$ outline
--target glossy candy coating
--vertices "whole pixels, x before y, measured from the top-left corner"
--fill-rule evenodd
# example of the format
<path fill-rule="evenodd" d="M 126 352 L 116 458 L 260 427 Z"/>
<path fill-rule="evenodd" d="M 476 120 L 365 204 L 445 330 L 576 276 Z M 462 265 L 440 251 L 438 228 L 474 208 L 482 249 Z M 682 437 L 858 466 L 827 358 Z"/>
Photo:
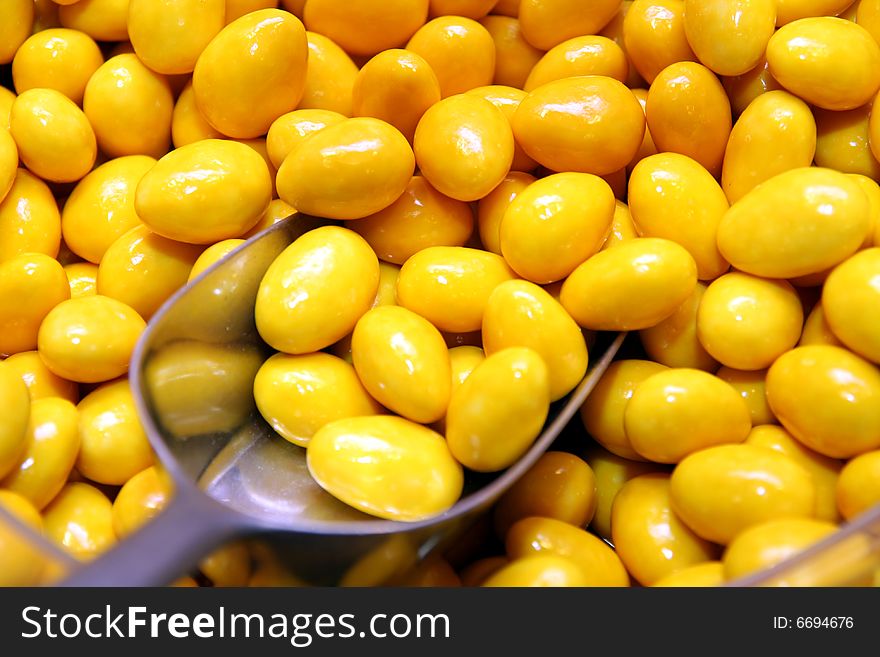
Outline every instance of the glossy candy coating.
<path fill-rule="evenodd" d="M 427 424 L 440 419 L 446 412 L 451 392 L 452 378 L 448 351 L 441 335 L 426 319 L 403 307 L 390 305 L 375 307 L 359 319 L 352 336 L 352 355 L 355 371 L 366 389 L 372 396 L 389 409 L 413 421 Z"/>
<path fill-rule="evenodd" d="M 339 420 L 326 425 L 313 436 L 306 451 L 309 470 L 318 483 L 336 497 L 362 511 L 382 518 L 404 521 L 414 521 L 438 514 L 453 505 L 461 493 L 463 481 L 462 469 L 452 456 L 443 438 L 431 430 L 399 417 L 387 416 L 371 416 Z"/>
<path fill-rule="evenodd" d="M 356 219 L 366 217 L 387 207 L 403 193 L 413 174 L 415 161 L 411 148 L 405 138 L 396 128 L 381 120 L 368 117 L 360 117 L 343 121 L 320 130 L 287 156 L 278 171 L 276 181 L 279 197 L 301 212 L 336 219 Z"/>
<path fill-rule="evenodd" d="M 257 328 L 262 338 L 275 349 L 294 354 L 310 353 L 329 346 L 351 332 L 360 317 L 371 308 L 379 283 L 379 269 L 377 257 L 366 242 L 354 232 L 336 226 L 325 226 L 306 233 L 285 249 L 271 265 L 264 276 L 258 292 L 255 311 Z"/>
<path fill-rule="evenodd" d="M 197 106 L 211 125 L 224 134 L 237 138 L 254 138 L 266 133 L 273 121 L 281 115 L 294 109 L 302 96 L 306 81 L 308 50 L 306 33 L 301 21 L 290 13 L 270 8 L 252 12 L 228 24 L 211 40 L 198 57 L 193 74 L 193 89 Z"/>

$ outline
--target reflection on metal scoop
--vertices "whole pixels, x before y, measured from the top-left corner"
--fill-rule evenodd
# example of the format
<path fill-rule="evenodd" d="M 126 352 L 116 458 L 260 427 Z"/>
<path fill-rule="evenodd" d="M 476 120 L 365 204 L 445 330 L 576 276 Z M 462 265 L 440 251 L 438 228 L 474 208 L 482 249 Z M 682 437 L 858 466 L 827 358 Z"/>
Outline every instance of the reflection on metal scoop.
<path fill-rule="evenodd" d="M 253 379 L 261 363 L 271 352 L 256 333 L 253 308 L 261 279 L 271 263 L 297 236 L 329 222 L 297 215 L 251 238 L 172 297 L 152 319 L 133 354 L 130 377 L 140 416 L 154 450 L 174 484 L 175 493 L 167 508 L 146 526 L 95 561 L 78 569 L 64 584 L 72 586 L 130 586 L 167 584 L 228 538 L 258 534 L 270 542 L 303 581 L 320 585 L 358 583 L 372 579 L 369 564 L 394 547 L 406 546 L 404 564 L 448 544 L 504 493 L 546 450 L 575 413 L 621 346 L 624 335 L 602 336 L 593 350 L 593 365 L 580 385 L 565 399 L 553 405 L 545 429 L 522 459 L 505 471 L 488 475 L 468 474 L 462 498 L 444 514 L 412 524 L 372 518 L 341 503 L 318 486 L 307 472 L 305 450 L 278 437 L 254 409 Z"/>

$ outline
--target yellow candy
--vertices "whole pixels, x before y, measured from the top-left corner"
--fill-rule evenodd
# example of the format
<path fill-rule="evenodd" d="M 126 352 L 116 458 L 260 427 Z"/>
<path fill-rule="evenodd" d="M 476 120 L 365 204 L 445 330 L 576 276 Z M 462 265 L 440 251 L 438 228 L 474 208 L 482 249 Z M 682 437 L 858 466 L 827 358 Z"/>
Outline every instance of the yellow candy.
<path fill-rule="evenodd" d="M 342 48 L 330 39 L 315 32 L 306 32 L 309 52 L 305 84 L 298 109 L 323 109 L 340 113 L 345 116 L 352 116 L 352 94 L 358 68 Z"/>
<path fill-rule="evenodd" d="M 496 53 L 493 39 L 484 26 L 469 18 L 457 16 L 443 16 L 430 21 L 416 31 L 406 45 L 406 49 L 419 55 L 426 61 L 437 76 L 442 98 L 465 92 L 470 89 L 491 84 L 494 76 Z"/>
<path fill-rule="evenodd" d="M 207 269 L 215 264 L 238 247 L 245 243 L 245 239 L 229 239 L 217 243 L 209 247 L 202 252 L 195 261 L 190 270 L 187 280 L 188 283 L 193 280 Z"/>
<path fill-rule="evenodd" d="M 771 408 L 784 427 L 796 438 L 810 448 L 831 458 L 848 458 L 880 447 L 880 370 L 867 361 L 840 347 L 813 345 L 795 348 L 779 358 L 768 371 L 766 382 L 766 395 Z"/>
<path fill-rule="evenodd" d="M 620 170 L 634 157 L 642 141 L 645 128 L 645 116 L 635 96 L 620 82 L 612 78 L 601 76 L 582 76 L 553 81 L 535 89 L 522 101 L 513 118 L 512 125 L 516 140 L 528 155 L 544 166 L 555 171 L 574 171 L 604 175 Z"/>
<path fill-rule="evenodd" d="M 548 82 L 573 76 L 596 75 L 607 76 L 626 83 L 628 68 L 626 56 L 621 48 L 609 38 L 601 36 L 581 36 L 563 42 L 549 50 L 533 67 L 522 89 L 530 91 Z"/>
<path fill-rule="evenodd" d="M 876 240 L 876 233 L 880 233 L 880 186 L 874 179 L 867 176 L 856 173 L 852 173 L 848 175 L 858 183 L 861 188 L 868 198 L 873 229 L 866 238 L 862 245 L 862 249 L 872 246 L 880 246 L 880 240 Z"/>
<path fill-rule="evenodd" d="M 819 272 L 844 260 L 859 248 L 871 227 L 870 206 L 858 183 L 845 174 L 828 169 L 811 167 L 793 169 L 775 176 L 753 189 L 731 206 L 721 221 L 718 232 L 718 245 L 722 254 L 734 267 L 750 274 L 772 278 L 789 278 Z"/>
<path fill-rule="evenodd" d="M 257 223 L 271 200 L 271 180 L 267 165 L 260 155 L 244 144 L 227 140 L 207 139 L 178 148 L 160 159 L 141 179 L 137 186 L 134 204 L 137 215 L 153 232 L 170 239 L 195 244 L 208 244 L 239 236 Z"/>
<path fill-rule="evenodd" d="M 749 410 L 752 426 L 774 423 L 775 417 L 767 402 L 765 392 L 765 384 L 766 370 L 757 370 L 745 371 L 726 367 L 722 367 L 716 371 L 716 376 L 731 385 L 740 395 L 744 399 Z"/>
<path fill-rule="evenodd" d="M 713 357 L 726 366 L 746 370 L 764 369 L 772 364 L 776 358 L 796 345 L 801 334 L 803 323 L 803 310 L 798 295 L 792 286 L 785 281 L 761 278 L 733 271 L 712 282 L 701 300 L 697 316 L 697 334 L 700 342 Z"/>
<path fill-rule="evenodd" d="M 36 400 L 31 404 L 30 417 L 26 434 L 26 446 L 16 465 L 0 484 L 4 488 L 20 494 L 27 499 L 38 509 L 44 508 L 62 489 L 73 467 L 80 448 L 80 438 L 77 428 L 77 409 L 71 402 L 64 399 L 50 397 Z"/>
<path fill-rule="evenodd" d="M 26 385 L 32 401 L 48 397 L 58 397 L 76 403 L 78 399 L 78 388 L 77 384 L 59 377 L 50 371 L 44 364 L 37 351 L 23 351 L 8 357 L 3 361 L 6 367 L 10 368 L 20 376 Z"/>
<path fill-rule="evenodd" d="M 599 250 L 609 231 L 615 207 L 614 195 L 606 182 L 592 174 L 571 172 L 552 175 L 534 182 L 516 196 L 505 211 L 500 228 L 501 251 L 506 261 L 517 274 L 531 281 L 544 284 L 563 279 Z"/>
<path fill-rule="evenodd" d="M 644 458 L 661 463 L 677 463 L 690 454 L 719 444 L 743 442 L 751 427 L 750 414 L 746 404 L 734 388 L 714 375 L 698 370 L 683 368 L 671 368 L 652 375 L 638 384 L 624 410 L 624 424 L 626 435 L 633 449 Z"/>
<path fill-rule="evenodd" d="M 734 445 L 722 445 L 698 451 L 682 460 L 674 470 L 671 479 L 671 498 L 673 511 L 698 535 L 716 543 L 727 544 L 744 529 L 766 521 L 787 517 L 814 518 L 816 507 L 816 490 L 810 473 L 787 456 L 765 448 L 747 444 Z"/>
<path fill-rule="evenodd" d="M 622 242 L 619 246 L 596 254 L 572 272 L 563 285 L 560 299 L 562 304 L 572 317 L 583 327 L 598 330 L 636 330 L 650 327 L 670 316 L 692 294 L 697 282 L 696 264 L 688 252 L 676 243 L 660 238 L 637 238 Z"/>
<path fill-rule="evenodd" d="M 63 266 L 70 285 L 71 298 L 76 298 L 93 295 L 97 293 L 97 282 L 98 266 L 92 263 L 81 262 Z"/>
<path fill-rule="evenodd" d="M 473 370 L 485 359 L 485 354 L 480 347 L 468 345 L 449 348 L 449 354 L 452 377 L 452 389 L 453 391 L 465 381 Z"/>
<path fill-rule="evenodd" d="M 78 0 L 74 3 L 62 0 L 58 15 L 62 26 L 84 32 L 97 41 L 124 41 L 128 38 L 127 31 L 127 21 L 129 0 Z"/>
<path fill-rule="evenodd" d="M 623 51 L 626 59 L 628 72 L 625 80 L 625 84 L 632 89 L 634 89 L 644 85 L 644 80 L 632 62 L 627 51 L 624 32 L 624 22 L 626 17 L 634 3 L 632 0 L 624 0 L 619 10 L 612 19 L 599 33 L 600 35 L 608 38 L 615 42 Z"/>
<path fill-rule="evenodd" d="M 836 487 L 836 501 L 841 514 L 845 519 L 850 520 L 877 504 L 880 500 L 880 451 L 867 452 L 853 459 L 842 468 Z"/>
<path fill-rule="evenodd" d="M 724 572 L 726 579 L 734 579 L 767 569 L 800 552 L 814 543 L 834 532 L 837 528 L 834 524 L 824 521 L 802 518 L 785 518 L 772 520 L 747 529 L 740 534 L 730 543 L 723 557 Z"/>
<path fill-rule="evenodd" d="M 583 573 L 581 567 L 572 559 L 551 555 L 538 555 L 521 557 L 502 567 L 485 579 L 480 586 L 491 587 L 580 587 L 587 586 L 587 579 Z"/>
<path fill-rule="evenodd" d="M 736 202 L 756 186 L 778 174 L 792 169 L 810 166 L 816 152 L 816 123 L 809 107 L 801 100 L 785 91 L 775 90 L 761 94 L 746 107 L 732 129 L 724 156 L 721 181 L 724 191 L 731 203 Z"/>
<path fill-rule="evenodd" d="M 150 156 L 136 155 L 118 158 L 107 162 L 98 167 L 79 182 L 65 204 L 61 217 L 61 228 L 67 246 L 80 257 L 97 264 L 111 244 L 126 231 L 140 224 L 134 205 L 136 187 L 143 176 L 157 161 Z"/>
<path fill-rule="evenodd" d="M 38 178 L 22 168 L 17 170 L 13 169 L 14 178 L 4 200 L 0 204 L 0 263 L 26 253 L 40 253 L 54 258 L 58 255 L 61 235 L 61 219 L 57 205 L 49 187 Z"/>
<path fill-rule="evenodd" d="M 493 83 L 497 85 L 507 85 L 517 88 L 523 88 L 529 73 L 544 53 L 530 44 L 524 38 L 518 19 L 514 16 L 492 14 L 483 18 L 479 22 L 488 31 L 494 42 L 496 54 Z"/>
<path fill-rule="evenodd" d="M 367 62 L 356 75 L 353 85 L 352 98 L 352 116 L 368 116 L 384 120 L 396 128 L 412 143 L 418 121 L 427 109 L 440 100 L 439 81 L 427 61 L 416 53 L 400 49 L 391 49 L 378 54 Z"/>
<path fill-rule="evenodd" d="M 309 30 L 321 33 L 330 38 L 349 53 L 355 55 L 372 55 L 390 48 L 400 47 L 426 22 L 429 0 L 391 0 L 379 4 L 372 0 L 315 0 L 307 3 L 304 14 L 304 20 Z"/>
<path fill-rule="evenodd" d="M 634 167 L 643 159 L 658 152 L 651 135 L 650 130 L 646 128 L 643 137 L 642 142 L 637 151 L 626 167 L 626 172 L 631 172 Z M 631 91 L 639 103 L 644 113 L 646 109 L 648 91 L 645 89 L 632 89 Z M 625 189 L 626 181 L 624 176 L 623 185 Z"/>
<path fill-rule="evenodd" d="M 178 340 L 160 349 L 147 364 L 145 376 L 157 414 L 163 418 L 163 425 L 173 436 L 182 438 L 237 431 L 255 408 L 251 384 L 266 356 L 255 346 L 246 347 L 239 344 L 222 345 L 198 341 Z"/>
<path fill-rule="evenodd" d="M 112 157 L 127 155 L 147 155 L 159 157 L 168 151 L 171 138 L 172 113 L 174 106 L 172 91 L 166 78 L 156 73 L 143 64 L 135 54 L 121 54 L 107 60 L 91 77 L 86 87 L 83 103 L 85 114 L 94 128 L 100 150 Z"/>
<path fill-rule="evenodd" d="M 481 472 L 494 472 L 510 466 L 525 453 L 540 433 L 549 410 L 550 395 L 547 367 L 539 354 L 531 349 L 520 347 L 512 347 L 490 354 L 452 394 L 448 408 L 446 438 L 453 456 L 467 468 Z"/>
<path fill-rule="evenodd" d="M 98 46 L 92 38 L 79 31 L 62 28 L 42 30 L 28 38 L 16 53 L 12 68 L 13 80 L 17 94 L 32 88 L 48 88 L 57 90 L 77 104 L 81 104 L 86 85 L 92 74 L 105 62 Z"/>
<path fill-rule="evenodd" d="M 880 3 L 876 0 L 859 0 L 850 7 L 856 7 L 856 22 L 867 30 L 876 41 L 880 34 Z"/>
<path fill-rule="evenodd" d="M 41 357 L 52 372 L 68 380 L 89 383 L 107 381 L 128 372 L 129 359 L 137 341 L 145 327 L 145 322 L 131 307 L 117 300 L 101 295 L 95 295 L 62 301 L 47 314 L 39 329 L 38 348 Z"/>
<path fill-rule="evenodd" d="M 665 366 L 651 361 L 628 359 L 616 361 L 610 365 L 580 409 L 580 416 L 584 426 L 591 437 L 613 454 L 626 459 L 641 461 L 645 458 L 634 450 L 624 428 L 624 415 L 625 409 L 635 390 L 640 383 L 654 374 L 666 370 Z"/>
<path fill-rule="evenodd" d="M 714 73 L 704 66 L 693 62 L 680 62 L 671 65 L 662 70 L 651 84 L 646 103 L 647 126 L 659 151 L 670 151 L 689 156 L 700 164 L 714 176 L 720 173 L 722 161 L 731 129 L 731 111 L 727 95 Z"/>
<path fill-rule="evenodd" d="M 610 232 L 606 240 L 602 246 L 601 250 L 605 250 L 618 245 L 623 241 L 637 237 L 638 234 L 633 223 L 631 214 L 627 205 L 621 201 L 615 199 L 615 208 Z"/>
<path fill-rule="evenodd" d="M 872 104 L 846 111 L 815 110 L 817 129 L 817 143 L 815 159 L 817 166 L 836 169 L 843 172 L 859 174 L 873 178 L 880 177 L 880 164 L 873 155 L 869 145 L 869 120 Z"/>
<path fill-rule="evenodd" d="M 527 281 L 513 280 L 499 284 L 488 297 L 482 321 L 482 340 L 487 356 L 509 347 L 528 347 L 538 353 L 543 359 L 548 369 L 551 401 L 555 401 L 566 395 L 580 382 L 587 370 L 588 360 L 587 346 L 580 328 L 553 297 L 539 286 Z"/>
<path fill-rule="evenodd" d="M 771 38 L 767 46 L 766 55 L 770 72 L 782 86 L 812 105 L 828 110 L 849 110 L 863 105 L 873 98 L 880 86 L 880 48 L 868 31 L 856 24 L 836 17 L 821 16 L 801 19 L 784 25 Z"/>
<path fill-rule="evenodd" d="M 855 352 L 876 363 L 880 363 L 880 246 L 858 252 L 836 267 L 827 278 L 822 293 L 822 306 L 828 325 L 838 339 Z"/>
<path fill-rule="evenodd" d="M 659 587 L 715 587 L 724 584 L 724 571 L 723 564 L 718 561 L 706 561 L 683 569 L 666 576 L 655 582 L 652 586 Z"/>
<path fill-rule="evenodd" d="M 0 354 L 12 354 L 35 349 L 37 345 L 37 336 L 42 321 L 54 307 L 70 297 L 70 288 L 62 266 L 54 259 L 42 254 L 23 254 L 0 263 Z"/>
<path fill-rule="evenodd" d="M 683 367 L 714 372 L 720 365 L 706 350 L 699 340 L 697 330 L 697 319 L 698 309 L 707 288 L 705 284 L 698 282 L 692 293 L 670 316 L 656 324 L 639 332 L 640 341 L 645 351 L 651 359 L 669 367 Z"/>
<path fill-rule="evenodd" d="M 483 98 L 499 108 L 510 123 L 515 113 L 522 101 L 528 94 L 522 90 L 517 88 L 498 85 L 490 85 L 472 89 L 464 93 Z M 521 171 L 530 171 L 536 167 L 537 163 L 525 153 L 521 146 L 514 141 L 514 152 L 511 167 L 512 172 Z"/>
<path fill-rule="evenodd" d="M 821 302 L 819 302 L 813 308 L 805 322 L 802 334 L 799 343 L 800 346 L 812 345 L 818 345 L 843 346 L 839 339 L 835 336 L 827 322 Z"/>
<path fill-rule="evenodd" d="M 280 168 L 285 158 L 308 137 L 328 126 L 344 121 L 346 117 L 336 112 L 320 109 L 302 109 L 287 113 L 277 118 L 270 127 L 266 139 L 266 147 L 271 163 L 276 169 Z"/>
<path fill-rule="evenodd" d="M 295 209 L 283 200 L 275 198 L 271 201 L 267 209 L 256 224 L 250 230 L 243 234 L 242 239 L 247 239 L 283 220 L 294 217 L 298 214 Z"/>
<path fill-rule="evenodd" d="M 225 25 L 226 6 L 224 0 L 161 0 L 157 2 L 150 0 L 129 0 L 128 33 L 134 50 L 143 62 L 158 73 L 167 74 L 179 74 L 192 72 L 199 56 L 210 41 Z"/>
<path fill-rule="evenodd" d="M 281 436 L 293 443 L 305 447 L 316 432 L 327 423 L 344 418 L 377 414 L 383 409 L 367 393 L 351 365 L 338 357 L 319 352 L 299 356 L 277 354 L 268 359 L 261 367 L 254 381 L 254 398 L 262 416 Z"/>
<path fill-rule="evenodd" d="M 723 0 L 707 3 L 696 0 L 684 0 L 684 26 L 688 41 L 701 62 L 719 75 L 733 76 L 745 73 L 757 65 L 764 53 L 768 41 L 775 31 L 776 21 L 776 0 Z"/>
<path fill-rule="evenodd" d="M 200 247 L 171 240 L 153 233 L 145 226 L 136 226 L 118 238 L 107 250 L 101 260 L 97 278 L 97 293 L 123 302 L 128 305 L 147 321 L 170 296 L 186 283 L 193 265 L 201 253 Z"/>
<path fill-rule="evenodd" d="M 199 56 L 194 69 L 192 81 L 196 104 L 210 125 L 224 134 L 237 138 L 249 139 L 265 134 L 275 119 L 296 107 L 304 93 L 308 47 L 305 29 L 299 19 L 284 11 L 268 8 L 250 13 L 229 23 L 208 44 Z"/>
<path fill-rule="evenodd" d="M 326 127 L 307 139 L 285 159 L 278 171 L 277 184 L 279 196 L 300 212 L 337 219 L 353 219 L 362 218 L 386 208 L 403 193 L 413 174 L 415 161 L 411 148 L 402 134 L 392 126 L 378 119 L 362 117 L 351 119 Z"/>
<path fill-rule="evenodd" d="M 149 443 L 138 418 L 134 400 L 128 381 L 123 379 L 103 385 L 82 399 L 77 407 L 79 415 L 79 433 L 81 445 L 76 462 L 77 470 L 90 479 L 102 484 L 122 485 L 139 472 L 153 464 L 153 456 Z"/>
<path fill-rule="evenodd" d="M 338 227 L 328 226 L 313 230 L 300 237 L 280 254 L 266 272 L 260 285 L 255 308 L 256 324 L 262 338 L 275 349 L 294 354 L 310 353 L 329 346 L 351 332 L 360 317 L 369 310 L 375 298 L 379 283 L 378 259 L 368 245 L 357 233 Z"/>
<path fill-rule="evenodd" d="M 621 0 L 595 0 L 590 4 L 589 11 L 585 11 L 581 0 L 557 0 L 553 2 L 542 0 L 521 0 L 518 16 L 521 23 L 524 36 L 535 47 L 547 50 L 569 38 L 587 34 L 596 34 L 614 17 L 621 5 Z"/>
<path fill-rule="evenodd" d="M 639 73 L 648 83 L 652 83 L 661 70 L 674 63 L 685 61 L 696 61 L 696 57 L 691 49 L 685 33 L 684 12 L 684 0 L 637 0 L 632 3 L 623 20 L 623 37 L 628 57 Z"/>
<path fill-rule="evenodd" d="M 514 141 L 510 126 L 502 111 L 484 99 L 465 94 L 452 96 L 435 104 L 424 113 L 415 132 L 414 145 L 415 158 L 421 172 L 435 188 L 448 196 L 463 201 L 476 201 L 491 192 L 509 172 L 513 157 Z"/>
<path fill-rule="evenodd" d="M 716 547 L 694 534 L 671 510 L 669 476 L 665 474 L 647 474 L 632 479 L 625 483 L 615 498 L 612 509 L 612 539 L 617 553 L 631 575 L 642 585 L 651 586 L 664 577 L 699 563 L 711 560 L 716 556 Z"/>
<path fill-rule="evenodd" d="M 10 132 L 16 143 L 22 162 L 36 175 L 44 179 L 59 182 L 71 182 L 79 179 L 89 172 L 95 161 L 97 150 L 95 134 L 85 114 L 68 98 L 55 89 L 30 89 L 19 95 L 13 104 L 10 115 Z"/>
<path fill-rule="evenodd" d="M 766 59 L 762 57 L 760 63 L 750 71 L 742 75 L 722 78 L 723 85 L 728 95 L 734 115 L 741 114 L 751 102 L 761 95 L 768 92 L 783 89 L 770 73 Z"/>
<path fill-rule="evenodd" d="M 308 446 L 307 459 L 310 473 L 320 485 L 337 498 L 362 511 L 382 518 L 403 521 L 416 521 L 439 514 L 453 505 L 459 498 L 463 483 L 462 467 L 453 459 L 443 438 L 431 430 L 399 417 L 387 416 L 371 416 L 340 420 L 327 424 L 314 435 Z"/>
<path fill-rule="evenodd" d="M 469 239 L 473 230 L 473 213 L 466 203 L 450 198 L 439 192 L 422 176 L 414 176 L 401 196 L 388 207 L 368 217 L 350 222 L 347 226 L 363 237 L 383 261 L 401 265 L 409 258 L 423 249 L 434 246 L 463 246 Z"/>
<path fill-rule="evenodd" d="M 352 353 L 354 368 L 367 391 L 382 404 L 391 410 L 413 421 L 427 424 L 440 419 L 446 413 L 451 391 L 451 371 L 448 351 L 440 333 L 425 319 L 405 308 L 390 305 L 376 307 L 362 316 L 355 327 L 352 338 Z"/>
<path fill-rule="evenodd" d="M 92 559 L 113 546 L 117 540 L 112 527 L 112 503 L 100 490 L 86 483 L 74 482 L 66 485 L 47 508 L 44 513 L 45 536 L 76 558 L 82 560 Z"/>
<path fill-rule="evenodd" d="M 444 15 L 452 15 L 463 16 L 474 19 L 478 19 L 487 15 L 493 8 L 495 4 L 495 0 L 430 0 L 429 10 L 429 16 L 434 17 Z"/>
<path fill-rule="evenodd" d="M 223 134 L 213 128 L 201 113 L 196 105 L 191 79 L 185 86 L 178 97 L 172 113 L 172 143 L 177 148 L 204 139 L 224 138 Z"/>
<path fill-rule="evenodd" d="M 592 446 L 586 452 L 585 459 L 595 474 L 597 506 L 590 528 L 600 536 L 610 541 L 612 536 L 611 513 L 614 499 L 626 481 L 643 474 L 654 472 L 667 472 L 666 468 L 657 464 L 630 460 L 616 455 L 598 446 Z"/>
<path fill-rule="evenodd" d="M 133 533 L 160 512 L 166 505 L 171 496 L 166 480 L 157 471 L 156 466 L 151 466 L 133 476 L 122 486 L 113 503 L 112 510 L 112 524 L 114 532 L 118 538 L 122 539 Z"/>
<path fill-rule="evenodd" d="M 552 555 L 567 558 L 575 562 L 581 569 L 586 579 L 585 586 L 629 586 L 629 577 L 620 559 L 610 547 L 600 539 L 581 529 L 552 518 L 531 517 L 520 520 L 508 532 L 505 543 L 508 556 L 514 560 L 534 555 Z"/>
<path fill-rule="evenodd" d="M 776 24 L 780 27 L 799 19 L 820 16 L 836 16 L 845 10 L 849 5 L 853 4 L 853 0 L 777 0 L 777 17 Z"/>
<path fill-rule="evenodd" d="M 712 281 L 730 267 L 718 251 L 716 240 L 718 225 L 729 206 L 720 186 L 706 169 L 690 157 L 676 153 L 661 153 L 644 158 L 633 168 L 629 182 L 628 203 L 634 226 L 640 235 L 665 238 L 676 242 L 687 249 L 697 263 L 699 279 Z"/>
<path fill-rule="evenodd" d="M 500 256 L 473 248 L 436 246 L 424 249 L 407 260 L 401 268 L 397 288 L 397 300 L 399 304 L 423 316 L 442 331 L 461 333 L 480 330 L 486 304 L 491 293 L 500 284 L 516 277 Z"/>
<path fill-rule="evenodd" d="M 495 527 L 499 537 L 504 537 L 511 525 L 523 518 L 535 516 L 554 518 L 582 528 L 591 521 L 596 509 L 596 487 L 594 474 L 588 465 L 578 457 L 564 452 L 551 451 L 543 454 L 527 472 L 505 493 L 495 508 Z"/>
<path fill-rule="evenodd" d="M 842 466 L 841 462 L 821 455 L 808 448 L 794 438 L 784 429 L 776 425 L 754 426 L 746 440 L 746 444 L 765 447 L 784 454 L 806 469 L 812 476 L 816 491 L 816 510 L 815 515 L 818 519 L 830 522 L 839 522 L 840 518 L 837 507 L 835 492 Z"/>
<path fill-rule="evenodd" d="M 0 478 L 14 469 L 27 444 L 27 432 L 31 402 L 27 387 L 14 369 L 0 362 L 0 402 L 6 410 L 0 422 Z"/>
<path fill-rule="evenodd" d="M 484 249 L 501 256 L 500 228 L 505 212 L 514 199 L 536 179 L 528 173 L 513 171 L 487 195 L 478 201 L 478 226 L 480 240 Z"/>
<path fill-rule="evenodd" d="M 199 563 L 199 569 L 211 582 L 215 587 L 244 587 L 251 575 L 251 554 L 246 543 L 240 542 L 231 542 L 213 552 Z"/>
<path fill-rule="evenodd" d="M 227 24 L 247 14 L 261 9 L 270 8 L 277 8 L 279 3 L 278 0 L 225 0 L 225 19 Z"/>
<path fill-rule="evenodd" d="M 7 131 L 9 130 L 9 121 L 12 104 L 13 104 L 16 98 L 16 94 L 5 87 L 0 86 L 0 126 Z"/>
<path fill-rule="evenodd" d="M 17 528 L 11 527 L 4 518 L 0 525 L 0 582 L 0 586 L 33 586 L 41 583 L 47 564 L 44 552 L 31 541 L 29 536 L 22 535 Z M 15 493 L 0 489 L 0 508 L 10 514 L 20 523 L 38 535 L 42 535 L 43 523 L 40 514 L 26 499 Z"/>
<path fill-rule="evenodd" d="M 2 203 L 12 187 L 16 177 L 19 161 L 19 155 L 17 145 L 8 130 L 2 130 L 0 136 L 0 203 Z"/>
<path fill-rule="evenodd" d="M 0 64 L 6 64 L 12 61 L 19 47 L 31 35 L 31 27 L 34 21 L 35 9 L 33 0 L 13 0 L 5 3 L 3 20 L 0 24 Z"/>

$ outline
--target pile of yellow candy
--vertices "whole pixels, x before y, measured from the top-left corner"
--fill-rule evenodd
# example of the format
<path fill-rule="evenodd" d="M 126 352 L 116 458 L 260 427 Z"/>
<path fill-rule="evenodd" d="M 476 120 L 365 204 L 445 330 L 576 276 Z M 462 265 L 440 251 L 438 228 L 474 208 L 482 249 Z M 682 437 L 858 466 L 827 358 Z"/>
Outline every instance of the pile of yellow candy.
<path fill-rule="evenodd" d="M 0 30 L 0 173 L 0 505 L 78 559 L 92 559 L 159 513 L 171 493 L 138 420 L 126 375 L 132 349 L 153 314 L 176 290 L 251 236 L 297 211 L 339 221 L 302 235 L 273 264 L 261 284 L 255 316 L 261 337 L 278 352 L 260 368 L 253 394 L 264 419 L 284 438 L 306 449 L 311 473 L 328 492 L 368 514 L 404 521 L 428 518 L 450 507 L 460 497 L 464 471 L 498 472 L 516 461 L 539 435 L 551 404 L 572 390 L 587 370 L 592 331 L 637 331 L 644 357 L 617 360 L 583 407 L 583 451 L 547 453 L 494 508 L 492 538 L 465 558 L 431 560 L 402 582 L 423 585 L 714 585 L 767 568 L 817 542 L 880 501 L 880 120 L 870 109 L 880 87 L 880 0 L 5 0 Z M 261 550 L 234 543 L 201 562 L 199 584 L 289 583 Z M 46 582 L 10 532 L 0 529 L 0 585 Z"/>

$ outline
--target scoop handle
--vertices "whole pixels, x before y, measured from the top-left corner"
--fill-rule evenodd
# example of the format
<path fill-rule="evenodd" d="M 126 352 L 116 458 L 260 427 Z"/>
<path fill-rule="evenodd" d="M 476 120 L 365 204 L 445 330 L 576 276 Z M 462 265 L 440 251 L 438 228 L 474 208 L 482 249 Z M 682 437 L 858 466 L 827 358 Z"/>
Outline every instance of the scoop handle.
<path fill-rule="evenodd" d="M 139 587 L 164 586 L 185 574 L 212 550 L 245 529 L 237 515 L 206 496 L 194 490 L 185 490 L 172 497 L 164 510 L 132 535 L 126 538 L 103 555 L 75 570 L 58 585 L 65 587 Z"/>

